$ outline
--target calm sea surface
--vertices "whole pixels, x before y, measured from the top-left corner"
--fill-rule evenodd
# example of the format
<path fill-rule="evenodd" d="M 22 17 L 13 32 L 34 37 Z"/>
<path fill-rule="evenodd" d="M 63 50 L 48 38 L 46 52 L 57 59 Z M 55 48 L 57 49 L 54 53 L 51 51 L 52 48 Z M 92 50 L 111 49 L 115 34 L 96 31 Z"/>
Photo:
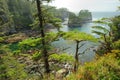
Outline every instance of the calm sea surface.
<path fill-rule="evenodd" d="M 93 60 L 95 55 L 95 54 L 91 48 L 89 47 L 97 47 L 98 44 L 90 42 L 84 42 L 80 43 L 80 45 L 84 43 L 85 43 L 85 45 L 79 49 L 79 53 L 83 53 L 85 50 L 85 54 L 83 54 L 79 56 L 80 58 L 80 62 L 82 63 Z M 75 47 L 76 45 L 74 41 L 67 41 L 61 38 L 60 37 L 59 41 L 56 41 L 52 43 L 52 45 L 63 53 L 67 53 L 73 55 L 74 55 L 75 51 Z M 70 28 L 66 25 L 63 25 L 63 29 L 62 27 L 61 30 L 66 32 L 69 31 L 74 30 L 78 30 L 82 32 L 86 32 L 86 33 L 94 35 L 95 37 L 99 37 L 97 35 L 92 33 L 91 30 L 92 32 L 92 27 L 91 26 L 99 25 L 101 24 L 89 23 L 85 23 L 87 24 L 83 24 L 82 26 L 75 28 Z M 106 17 L 109 18 L 109 17 L 113 17 L 119 15 L 120 15 L 120 12 L 92 12 L 93 21 L 96 20 Z M 65 48 L 69 48 L 67 49 L 63 51 L 61 51 Z M 102 26 L 104 26 L 103 24 Z"/>

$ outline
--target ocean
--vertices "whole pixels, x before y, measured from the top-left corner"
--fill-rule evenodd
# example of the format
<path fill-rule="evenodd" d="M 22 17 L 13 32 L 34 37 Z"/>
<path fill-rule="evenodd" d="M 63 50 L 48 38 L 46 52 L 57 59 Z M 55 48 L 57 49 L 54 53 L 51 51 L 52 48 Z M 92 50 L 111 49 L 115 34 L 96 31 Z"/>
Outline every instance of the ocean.
<path fill-rule="evenodd" d="M 76 48 L 76 43 L 73 41 L 68 41 L 61 38 L 58 40 L 60 41 L 56 41 L 51 44 L 60 51 L 62 52 L 60 53 L 67 53 L 74 56 L 74 55 Z M 92 60 L 94 60 L 95 54 L 92 49 L 90 50 L 85 50 L 88 48 L 93 47 L 97 47 L 98 45 L 98 44 L 87 41 L 86 41 L 84 46 L 79 49 L 80 54 L 81 53 L 85 51 L 85 54 L 80 55 L 79 57 L 79 61 L 82 63 L 88 62 Z M 77 30 L 83 32 L 85 32 L 92 35 L 96 37 L 98 37 L 98 35 L 92 33 L 92 26 L 99 25 L 101 24 L 90 23 L 86 23 L 81 26 L 80 27 L 70 28 L 66 25 L 61 25 L 64 26 L 60 29 L 63 31 L 67 32 L 73 30 Z M 120 15 L 120 12 L 92 12 L 93 21 L 96 20 L 103 18 L 106 18 L 104 17 L 108 18 L 113 17 L 119 15 Z M 62 50 L 66 48 L 69 48 L 63 51 Z M 80 45 L 83 43 L 78 44 Z M 104 26 L 103 24 L 102 26 Z"/>
<path fill-rule="evenodd" d="M 120 11 L 115 11 L 117 12 L 92 12 L 93 21 L 96 20 L 103 18 L 108 18 L 120 15 Z"/>

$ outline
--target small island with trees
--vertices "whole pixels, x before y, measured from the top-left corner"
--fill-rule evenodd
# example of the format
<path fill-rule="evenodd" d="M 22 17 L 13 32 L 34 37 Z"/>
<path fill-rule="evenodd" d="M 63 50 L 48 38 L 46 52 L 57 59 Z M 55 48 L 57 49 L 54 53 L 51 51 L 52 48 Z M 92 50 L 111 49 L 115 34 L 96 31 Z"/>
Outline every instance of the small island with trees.
<path fill-rule="evenodd" d="M 75 13 L 69 12 L 69 19 L 68 26 L 71 27 L 80 27 L 82 24 L 92 22 L 92 16 L 91 12 L 90 12 L 87 10 L 81 10 L 78 14 L 77 16 Z"/>

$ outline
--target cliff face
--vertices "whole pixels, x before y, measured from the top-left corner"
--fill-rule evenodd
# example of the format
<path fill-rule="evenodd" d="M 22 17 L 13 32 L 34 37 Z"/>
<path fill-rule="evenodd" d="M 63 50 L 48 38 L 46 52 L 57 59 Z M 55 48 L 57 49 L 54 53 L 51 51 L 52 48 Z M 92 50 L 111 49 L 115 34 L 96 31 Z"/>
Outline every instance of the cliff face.
<path fill-rule="evenodd" d="M 91 22 L 92 20 L 92 16 L 91 12 L 90 12 L 87 10 L 81 10 L 78 15 L 77 17 L 76 15 L 72 13 L 72 15 L 70 12 L 69 19 L 69 25 L 68 23 L 69 27 L 78 27 L 85 23 Z"/>

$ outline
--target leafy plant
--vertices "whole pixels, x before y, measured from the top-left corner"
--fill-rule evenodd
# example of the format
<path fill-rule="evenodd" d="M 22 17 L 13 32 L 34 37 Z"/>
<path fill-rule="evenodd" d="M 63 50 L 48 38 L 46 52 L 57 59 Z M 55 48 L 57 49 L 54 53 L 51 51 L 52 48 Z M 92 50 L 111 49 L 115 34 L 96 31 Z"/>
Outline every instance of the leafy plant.
<path fill-rule="evenodd" d="M 65 33 L 64 32 L 63 38 L 69 40 L 75 41 L 76 45 L 75 59 L 74 70 L 76 73 L 79 63 L 79 52 L 78 51 L 82 46 L 79 47 L 79 43 L 83 41 L 88 41 L 97 42 L 97 39 L 93 36 L 89 34 L 83 32 L 75 31 L 70 31 Z M 84 45 L 84 44 L 83 43 L 83 45 Z"/>
<path fill-rule="evenodd" d="M 19 50 L 18 41 L 17 43 L 13 43 L 9 44 L 9 49 L 13 52 L 17 50 Z"/>
<path fill-rule="evenodd" d="M 74 73 L 70 75 L 67 79 L 70 80 L 118 80 L 120 79 L 120 75 L 119 70 L 120 72 L 120 66 L 119 62 L 120 58 L 116 58 L 119 53 L 120 55 L 120 52 L 115 50 L 110 54 L 107 54 L 101 57 L 99 55 L 98 59 L 88 63 L 85 63 L 85 65 L 79 67 L 79 68 L 76 74 L 74 74 Z"/>
<path fill-rule="evenodd" d="M 0 65 L 1 63 L 0 68 L 0 78 L 1 80 L 5 80 L 5 77 L 7 77 L 6 71 L 6 67 L 3 62 L 4 62 L 2 58 L 0 58 Z"/>
<path fill-rule="evenodd" d="M 18 79 L 22 80 L 27 78 L 28 75 L 27 74 L 24 69 L 25 65 L 24 64 L 20 64 L 16 59 L 17 58 L 15 58 L 10 54 L 4 54 L 2 57 L 2 63 L 0 58 L 0 65 L 1 63 L 0 68 L 0 80 L 13 80 Z"/>
<path fill-rule="evenodd" d="M 19 50 L 17 50 L 13 52 L 13 54 L 14 56 L 18 56 L 19 55 L 21 51 Z"/>
<path fill-rule="evenodd" d="M 96 21 L 93 22 L 103 25 L 101 26 L 95 26 L 91 27 L 95 30 L 92 30 L 92 32 L 100 36 L 99 41 L 100 43 L 101 41 L 101 45 L 97 52 L 99 54 L 100 54 L 102 49 L 102 53 L 104 53 L 111 52 L 112 48 L 113 39 L 112 28 L 112 21 L 111 23 L 110 19 L 106 18 L 103 18 L 103 19 Z"/>
<path fill-rule="evenodd" d="M 113 47 L 116 49 L 120 49 L 120 40 L 117 40 L 119 41 L 115 41 L 113 44 Z"/>
<path fill-rule="evenodd" d="M 53 54 L 49 56 L 49 60 L 51 61 L 64 62 L 73 62 L 74 60 L 73 56 L 71 55 L 65 54 L 67 53 L 64 53 L 60 54 Z"/>
<path fill-rule="evenodd" d="M 93 36 L 84 32 L 74 31 L 68 31 L 70 32 L 66 32 L 63 36 L 64 39 L 75 41 L 90 41 L 97 42 L 97 39 Z"/>
<path fill-rule="evenodd" d="M 117 46 L 119 49 L 119 42 L 120 36 L 119 32 L 120 32 L 119 26 L 120 16 L 117 16 L 113 18 L 104 18 L 100 20 L 94 22 L 102 25 L 100 26 L 93 26 L 93 29 L 96 29 L 92 31 L 94 32 L 92 33 L 94 33 L 100 36 L 100 40 L 101 44 L 97 52 L 99 54 L 103 53 L 102 54 L 104 53 L 111 52 L 112 49 L 117 49 Z"/>
<path fill-rule="evenodd" d="M 25 40 L 24 40 L 20 42 L 19 42 L 18 46 L 20 47 L 20 50 L 25 51 L 35 48 L 40 47 L 41 42 L 41 38 L 29 38 Z"/>
<path fill-rule="evenodd" d="M 0 43 L 4 42 L 4 38 L 2 37 L 0 37 Z"/>
<path fill-rule="evenodd" d="M 32 55 L 32 59 L 35 61 L 37 61 L 41 59 L 42 58 L 42 54 L 41 51 L 37 51 Z"/>

